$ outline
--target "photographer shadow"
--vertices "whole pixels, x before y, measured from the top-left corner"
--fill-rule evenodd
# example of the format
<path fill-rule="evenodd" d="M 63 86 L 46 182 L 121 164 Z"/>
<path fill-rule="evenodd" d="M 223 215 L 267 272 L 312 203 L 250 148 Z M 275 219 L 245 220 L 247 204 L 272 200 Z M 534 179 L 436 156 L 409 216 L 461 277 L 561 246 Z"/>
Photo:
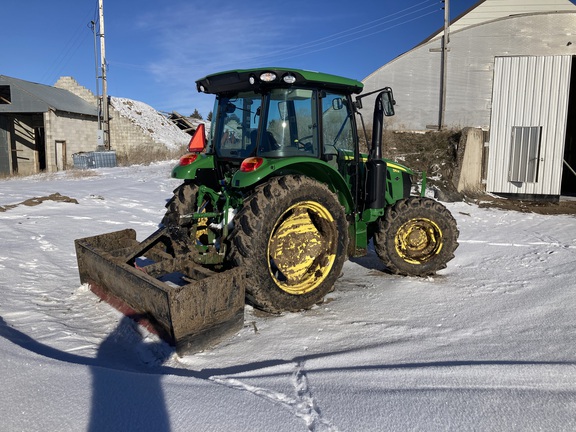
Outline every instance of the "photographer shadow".
<path fill-rule="evenodd" d="M 118 325 L 100 345 L 95 358 L 77 355 L 56 349 L 41 343 L 7 324 L 0 315 L 0 336 L 29 351 L 55 360 L 89 367 L 92 375 L 92 392 L 90 416 L 87 431 L 120 430 L 124 431 L 139 430 L 170 431 L 170 423 L 161 381 L 163 375 L 159 373 L 165 360 L 171 355 L 170 349 L 162 342 L 152 344 L 144 342 L 133 321 L 126 316 L 121 319 Z"/>

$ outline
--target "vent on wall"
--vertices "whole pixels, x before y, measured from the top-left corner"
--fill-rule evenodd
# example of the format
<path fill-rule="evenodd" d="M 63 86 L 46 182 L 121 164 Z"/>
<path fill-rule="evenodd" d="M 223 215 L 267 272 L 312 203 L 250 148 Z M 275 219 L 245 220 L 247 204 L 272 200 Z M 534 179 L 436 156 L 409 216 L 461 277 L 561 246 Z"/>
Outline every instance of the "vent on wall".
<path fill-rule="evenodd" d="M 511 182 L 525 183 L 536 183 L 538 180 L 538 171 L 540 156 L 540 150 L 542 127 L 538 126 L 526 127 L 520 127 L 516 126 L 512 127 L 509 172 L 508 180 Z"/>

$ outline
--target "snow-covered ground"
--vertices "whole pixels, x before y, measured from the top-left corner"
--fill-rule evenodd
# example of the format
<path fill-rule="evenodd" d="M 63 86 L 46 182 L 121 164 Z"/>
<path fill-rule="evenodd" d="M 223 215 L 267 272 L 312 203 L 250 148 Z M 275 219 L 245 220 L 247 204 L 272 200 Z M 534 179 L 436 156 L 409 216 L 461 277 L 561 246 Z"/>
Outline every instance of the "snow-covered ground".
<path fill-rule="evenodd" d="M 395 431 L 576 431 L 576 292 L 576 218 L 572 216 L 548 216 L 483 209 L 463 203 L 446 204 L 457 219 L 461 233 L 456 258 L 438 276 L 422 279 L 385 275 L 374 253 L 346 263 L 343 275 L 324 304 L 306 312 L 264 318 L 247 309 L 244 329 L 209 352 L 177 357 L 168 346 L 127 320 L 79 283 L 73 240 L 132 226 L 142 239 L 155 230 L 177 181 L 169 178 L 171 162 L 153 165 L 66 172 L 0 181 L 0 249 L 0 431 Z M 33 197 L 43 197 L 57 192 L 79 203 L 47 200 L 35 206 L 15 205 Z"/>

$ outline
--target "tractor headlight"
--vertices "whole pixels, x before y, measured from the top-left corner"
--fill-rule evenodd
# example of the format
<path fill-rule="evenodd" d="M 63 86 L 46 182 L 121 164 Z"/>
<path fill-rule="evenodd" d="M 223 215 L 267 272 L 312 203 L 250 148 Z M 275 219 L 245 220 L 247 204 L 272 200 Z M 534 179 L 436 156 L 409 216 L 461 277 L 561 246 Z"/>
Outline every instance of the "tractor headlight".
<path fill-rule="evenodd" d="M 272 82 L 276 80 L 277 78 L 276 74 L 272 72 L 265 72 L 260 75 L 260 80 L 264 82 Z"/>

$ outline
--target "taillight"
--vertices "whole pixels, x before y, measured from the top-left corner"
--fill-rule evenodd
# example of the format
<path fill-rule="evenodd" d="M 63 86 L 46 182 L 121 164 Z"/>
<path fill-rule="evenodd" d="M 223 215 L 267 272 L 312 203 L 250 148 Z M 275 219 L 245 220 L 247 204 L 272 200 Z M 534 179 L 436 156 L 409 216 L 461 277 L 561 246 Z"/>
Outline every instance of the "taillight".
<path fill-rule="evenodd" d="M 181 157 L 179 163 L 180 166 L 185 166 L 190 164 L 194 162 L 198 157 L 198 153 L 195 153 L 191 154 L 187 154 Z"/>
<path fill-rule="evenodd" d="M 243 161 L 240 167 L 240 171 L 243 172 L 250 172 L 254 171 L 260 167 L 264 161 L 263 158 L 257 157 L 251 157 L 244 160 Z"/>

